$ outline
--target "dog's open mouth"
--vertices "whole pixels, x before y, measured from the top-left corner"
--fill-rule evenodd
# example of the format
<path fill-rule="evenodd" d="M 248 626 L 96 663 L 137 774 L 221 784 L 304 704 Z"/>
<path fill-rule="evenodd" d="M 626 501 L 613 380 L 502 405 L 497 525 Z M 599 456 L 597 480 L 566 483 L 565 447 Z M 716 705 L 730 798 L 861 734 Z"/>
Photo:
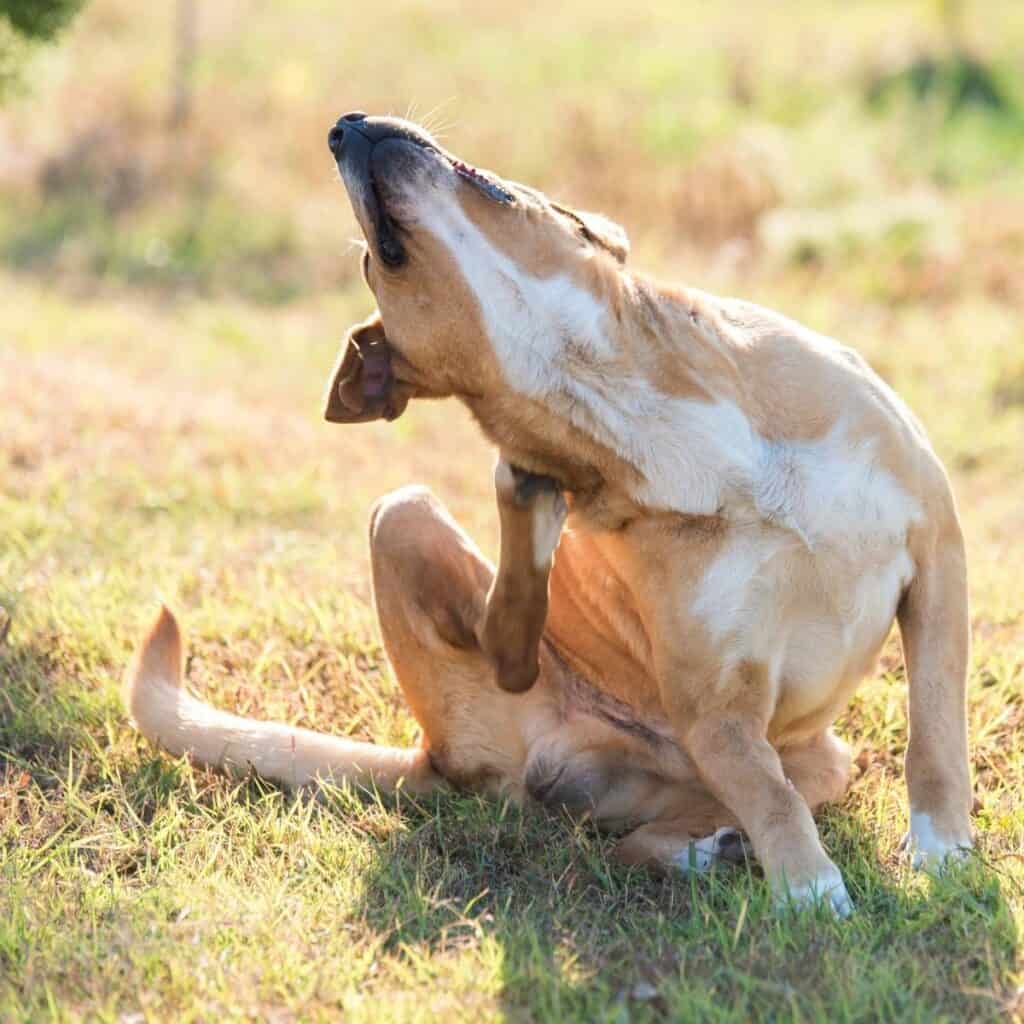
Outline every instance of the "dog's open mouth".
<path fill-rule="evenodd" d="M 404 264 L 406 257 L 401 228 L 387 205 L 375 166 L 379 143 L 371 142 L 365 149 L 365 177 L 366 191 L 363 195 L 368 223 L 372 224 L 372 235 L 367 231 L 367 242 L 386 266 L 394 269 Z M 361 152 L 356 159 L 361 162 L 363 157 Z M 413 142 L 425 149 L 425 145 Z"/>

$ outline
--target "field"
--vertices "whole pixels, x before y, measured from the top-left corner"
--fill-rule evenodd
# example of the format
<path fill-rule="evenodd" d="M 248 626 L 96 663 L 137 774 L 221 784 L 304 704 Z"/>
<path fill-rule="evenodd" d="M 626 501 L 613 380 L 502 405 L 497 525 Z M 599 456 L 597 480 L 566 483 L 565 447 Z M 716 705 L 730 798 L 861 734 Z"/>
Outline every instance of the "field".
<path fill-rule="evenodd" d="M 0 1019 L 5 1021 L 422 1020 L 950 1021 L 1024 1019 L 1024 322 L 1024 5 L 1014 1 L 701 4 L 521 3 L 514 8 L 459 2 L 336 5 L 317 0 L 202 4 L 188 116 L 170 117 L 175 31 L 172 6 L 93 0 L 59 44 L 34 56 L 0 114 L 0 902 Z M 160 755 L 136 738 L 119 706 L 118 679 L 140 630 L 163 598 L 177 610 L 190 636 L 189 685 L 222 707 L 379 741 L 410 742 L 417 733 L 383 655 L 370 603 L 364 523 L 373 498 L 411 480 L 429 483 L 490 554 L 496 542 L 489 451 L 466 416 L 449 403 L 413 408 L 398 424 L 335 428 L 319 420 L 320 392 L 344 329 L 373 306 L 358 273 L 354 223 L 324 141 L 337 114 L 352 108 L 427 117 L 459 155 L 627 225 L 637 265 L 705 289 L 760 301 L 856 346 L 921 416 L 953 477 L 969 543 L 974 648 L 969 697 L 979 853 L 965 869 L 935 880 L 910 873 L 896 849 L 904 824 L 905 677 L 895 638 L 838 727 L 858 752 L 850 794 L 822 816 L 822 833 L 859 909 L 848 921 L 775 915 L 756 870 L 722 870 L 703 880 L 660 879 L 612 863 L 613 840 L 586 823 L 464 795 L 420 801 L 341 791 L 322 803 L 289 797 L 257 780 L 229 781 Z"/>

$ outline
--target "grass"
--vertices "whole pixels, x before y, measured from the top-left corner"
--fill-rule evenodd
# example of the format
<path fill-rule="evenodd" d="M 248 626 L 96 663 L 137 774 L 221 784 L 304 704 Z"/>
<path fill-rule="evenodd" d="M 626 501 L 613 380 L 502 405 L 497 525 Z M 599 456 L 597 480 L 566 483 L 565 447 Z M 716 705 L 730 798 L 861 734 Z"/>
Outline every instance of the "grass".
<path fill-rule="evenodd" d="M 930 3 L 760 6 L 525 4 L 513 11 L 457 3 L 393 5 L 358 15 L 312 0 L 272 6 L 225 3 L 203 12 L 193 122 L 168 134 L 170 23 L 123 0 L 93 0 L 61 46 L 39 55 L 0 124 L 0 309 L 0 755 L 0 1020 L 630 1020 L 1022 1020 L 1024 897 L 1024 547 L 1024 141 L 1023 8 L 1007 0 L 966 5 L 965 36 L 952 48 Z M 904 825 L 905 682 L 895 642 L 838 725 L 858 753 L 850 794 L 822 816 L 822 834 L 859 907 L 849 922 L 773 915 L 757 872 L 725 869 L 699 881 L 655 877 L 611 863 L 612 840 L 582 823 L 464 795 L 424 801 L 338 791 L 322 804 L 288 797 L 255 779 L 236 783 L 155 754 L 133 735 L 118 705 L 117 680 L 140 629 L 162 596 L 180 612 L 190 635 L 189 683 L 221 706 L 385 742 L 412 742 L 416 730 L 385 662 L 369 603 L 364 521 L 377 495 L 414 479 L 429 483 L 484 547 L 495 550 L 489 452 L 466 417 L 446 404 L 414 408 L 398 423 L 335 430 L 318 420 L 319 394 L 342 330 L 370 308 L 347 240 L 356 232 L 324 149 L 325 129 L 342 108 L 405 109 L 411 102 L 451 124 L 446 139 L 464 156 L 620 218 L 632 231 L 636 262 L 671 278 L 761 301 L 856 345 L 919 413 L 953 476 L 969 544 L 974 644 L 969 703 L 980 853 L 964 871 L 935 881 L 909 872 L 896 851 Z"/>

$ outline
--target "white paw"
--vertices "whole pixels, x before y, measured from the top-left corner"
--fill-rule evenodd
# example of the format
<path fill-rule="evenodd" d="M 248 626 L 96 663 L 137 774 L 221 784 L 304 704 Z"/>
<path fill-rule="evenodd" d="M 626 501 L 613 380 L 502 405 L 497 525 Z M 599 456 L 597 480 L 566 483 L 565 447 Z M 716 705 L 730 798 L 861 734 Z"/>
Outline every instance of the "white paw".
<path fill-rule="evenodd" d="M 945 868 L 965 861 L 974 847 L 969 835 L 958 837 L 943 837 L 934 828 L 931 817 L 927 813 L 911 811 L 910 831 L 903 837 L 899 848 L 910 856 L 912 865 L 915 869 L 930 872 L 940 872 Z"/>
<path fill-rule="evenodd" d="M 676 866 L 685 874 L 706 872 L 717 860 L 740 864 L 747 856 L 747 848 L 742 836 L 736 829 L 728 827 L 718 829 L 713 835 L 690 841 L 674 858 Z"/>
<path fill-rule="evenodd" d="M 516 476 L 511 465 L 505 460 L 499 457 L 495 464 L 493 478 L 496 491 L 499 497 L 507 501 L 513 501 L 516 489 Z"/>
<path fill-rule="evenodd" d="M 840 872 L 835 865 L 831 865 L 811 881 L 798 885 L 789 886 L 783 881 L 777 888 L 776 905 L 781 908 L 789 907 L 800 910 L 818 905 L 823 905 L 841 918 L 848 917 L 854 909 L 854 905 L 847 891 Z"/>

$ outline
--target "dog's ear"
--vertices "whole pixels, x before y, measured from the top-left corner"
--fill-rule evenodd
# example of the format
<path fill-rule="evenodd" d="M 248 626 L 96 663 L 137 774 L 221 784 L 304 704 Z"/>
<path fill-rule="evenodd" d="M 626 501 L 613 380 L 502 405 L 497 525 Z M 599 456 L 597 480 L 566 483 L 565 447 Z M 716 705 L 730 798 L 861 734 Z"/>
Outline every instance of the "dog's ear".
<path fill-rule="evenodd" d="M 587 211 L 577 211 L 576 215 L 583 227 L 585 233 L 592 241 L 606 249 L 621 263 L 625 263 L 630 251 L 630 243 L 624 228 L 601 214 Z"/>
<path fill-rule="evenodd" d="M 393 352 L 387 340 L 379 313 L 375 313 L 368 319 L 350 329 L 329 379 L 325 399 L 324 416 L 328 421 L 336 423 L 361 423 L 379 419 L 394 420 L 402 413 L 415 391 L 410 385 L 395 380 L 392 363 Z"/>
<path fill-rule="evenodd" d="M 556 204 L 552 204 L 561 212 L 575 220 L 586 237 L 592 242 L 607 250 L 621 263 L 625 263 L 630 250 L 630 243 L 624 228 L 599 213 L 575 210 Z"/>

